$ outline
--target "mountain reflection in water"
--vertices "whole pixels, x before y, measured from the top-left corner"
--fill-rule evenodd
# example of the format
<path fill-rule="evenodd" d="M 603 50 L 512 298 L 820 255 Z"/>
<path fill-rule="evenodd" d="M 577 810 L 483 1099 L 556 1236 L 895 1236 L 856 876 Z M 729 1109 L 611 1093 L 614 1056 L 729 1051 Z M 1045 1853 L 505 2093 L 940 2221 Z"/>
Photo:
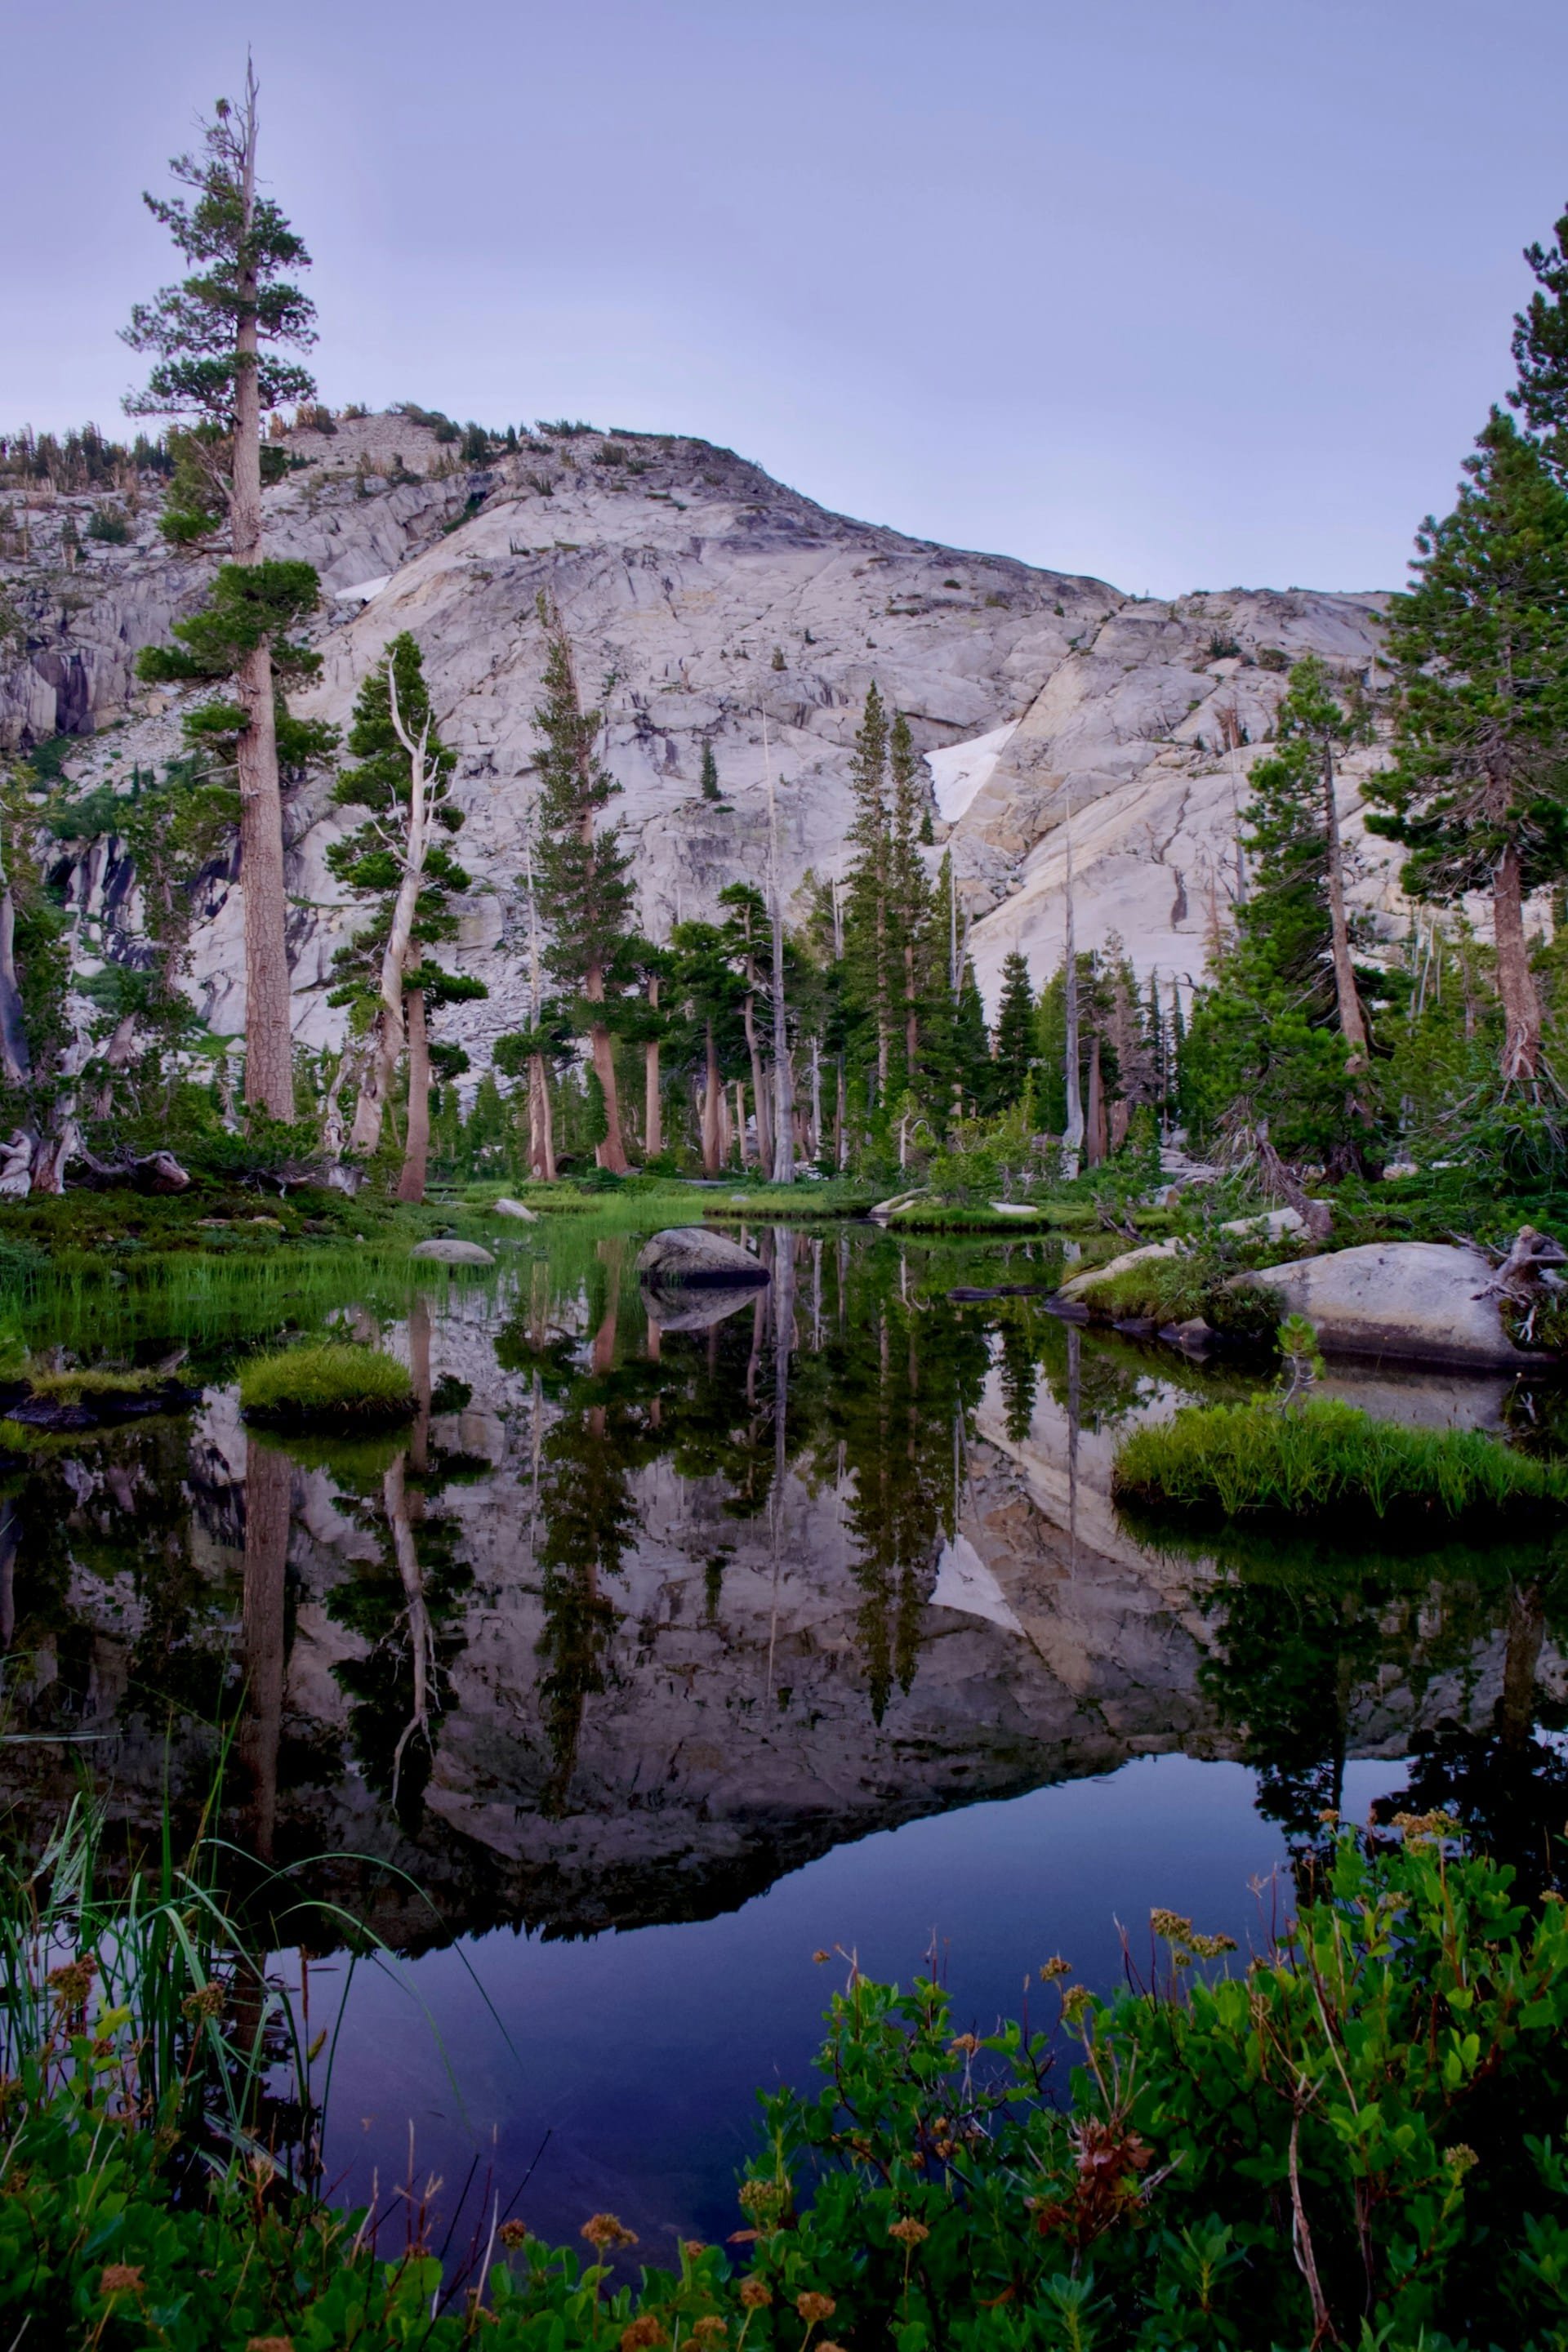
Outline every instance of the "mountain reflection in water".
<path fill-rule="evenodd" d="M 1257 1855 L 1313 1845 L 1355 1759 L 1382 1759 L 1376 1787 L 1458 1807 L 1538 1876 L 1568 1804 L 1554 1729 L 1563 1722 L 1564 1579 L 1555 1546 L 1335 1552 L 1320 1531 L 1201 1547 L 1124 1524 L 1109 1498 L 1113 1446 L 1133 1422 L 1239 1383 L 1064 1324 L 1035 1295 L 952 1300 L 958 1286 L 1049 1284 L 1057 1264 L 1043 1244 L 919 1247 L 847 1229 L 761 1234 L 768 1288 L 648 1305 L 637 1291 L 635 1235 L 553 1230 L 517 1245 L 495 1284 L 414 1294 L 387 1339 L 410 1360 L 421 1409 L 410 1431 L 354 1444 L 276 1439 L 243 1428 L 223 1339 L 197 1343 L 181 1368 L 206 1394 L 192 1416 L 46 1444 L 5 1481 L 0 1531 L 0 1629 L 7 1649 L 5 1791 L 22 1835 L 40 1839 L 86 1764 L 132 1832 L 153 1825 L 166 1785 L 193 1825 L 229 1723 L 228 1832 L 413 1957 L 507 1927 L 549 1940 L 722 1919 L 802 1866 L 875 1832 L 1172 1753 L 1252 1768 L 1217 1779 L 1213 1843 L 1199 1773 L 1161 1837 L 1161 1880 L 1131 1895 L 1194 1907 L 1182 1883 L 1234 1861 L 1237 1914 Z M 912 1870 L 915 1914 L 942 1937 L 983 1935 L 987 1904 L 932 1830 L 866 1874 Z M 1485 1422 L 1521 1409 L 1499 1386 L 1444 1379 L 1381 1383 L 1378 1409 Z M 748 2084 L 801 2055 L 798 2022 L 772 2039 L 754 1972 L 730 1986 Z M 976 1853 L 1042 1835 L 1036 1802 L 974 1815 Z M 996 1999 L 1064 1939 L 1064 1922 L 1043 1917 L 1018 1932 Z M 550 2063 L 568 2070 L 604 2021 L 562 2021 Z M 690 2131 L 714 2137 L 722 2070 L 709 2069 Z M 550 1968 L 587 1991 L 608 1963 L 582 1953 Z M 721 2169 L 733 2164 L 747 2128 L 731 2104 L 720 2130 Z M 1112 1846 L 1142 1853 L 1135 1822 L 1110 1807 Z M 353 2060 L 356 2112 L 379 2046 Z M 1240 1835 L 1252 1797 L 1273 1831 Z M 581 2194 L 607 2193 L 584 2156 Z M 494 2108 L 536 2097 L 526 2079 Z"/>

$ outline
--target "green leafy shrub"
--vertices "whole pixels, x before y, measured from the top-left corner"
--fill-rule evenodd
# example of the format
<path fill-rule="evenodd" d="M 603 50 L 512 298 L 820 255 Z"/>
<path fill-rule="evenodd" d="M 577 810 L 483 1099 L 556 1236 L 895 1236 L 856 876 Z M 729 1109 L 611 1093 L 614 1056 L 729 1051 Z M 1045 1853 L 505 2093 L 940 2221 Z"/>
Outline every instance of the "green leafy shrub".
<path fill-rule="evenodd" d="M 111 507 L 95 507 L 87 523 L 86 534 L 89 539 L 101 543 L 126 544 L 132 536 L 130 521 L 124 513 Z"/>
<path fill-rule="evenodd" d="M 1119 1499 L 1185 1512 L 1295 1516 L 1303 1512 L 1370 1507 L 1380 1521 L 1393 1509 L 1458 1521 L 1471 1514 L 1559 1517 L 1568 1514 L 1568 1463 L 1531 1457 L 1479 1431 L 1415 1429 L 1377 1419 L 1338 1400 L 1317 1398 L 1286 1412 L 1274 1401 L 1184 1409 L 1166 1423 L 1135 1431 L 1116 1455 L 1112 1487 Z"/>
<path fill-rule="evenodd" d="M 1560 2352 L 1568 2309 L 1568 1909 L 1524 1906 L 1506 1866 L 1454 1853 L 1447 1820 L 1405 1816 L 1402 1847 L 1335 1836 L 1282 1943 L 1238 1970 L 1228 1941 L 1167 1910 L 1150 1915 L 1151 1988 L 1100 2001 L 1056 1958 L 1039 1968 L 1045 2020 L 956 2032 L 948 1994 L 930 1980 L 903 1992 L 852 1973 L 830 2008 L 819 2095 L 787 2090 L 765 2099 L 766 2147 L 740 2189 L 748 2250 L 739 2276 L 721 2249 L 684 2243 L 678 2265 L 617 2285 L 607 2262 L 637 2242 L 610 2213 L 584 2221 L 585 2255 L 544 2245 L 514 2222 L 497 2231 L 483 2286 L 467 2296 L 424 2242 L 387 2263 L 364 2244 L 358 2222 L 287 2188 L 254 2135 L 206 2168 L 189 2165 L 205 2044 L 222 2061 L 243 2008 L 201 1951 L 200 1907 L 180 1886 L 137 1933 L 139 1950 L 186 1918 L 188 1936 L 89 2015 L 92 1945 L 79 1936 L 47 1948 L 82 1954 L 23 1985 L 8 2044 L 0 2199 L 0 2326 L 69 2352 L 159 2345 L 181 2352 L 285 2338 L 300 2352 L 451 2352 L 480 2343 L 502 2352 L 1300 2352 L 1336 2342 L 1366 2352 Z M 1074 2056 L 1069 2097 L 1053 2094 L 1062 2051 Z"/>
<path fill-rule="evenodd" d="M 246 1417 L 279 1426 L 355 1428 L 398 1422 L 413 1416 L 416 1400 L 407 1370 L 385 1351 L 348 1342 L 328 1340 L 254 1358 L 241 1369 L 238 1391 Z"/>

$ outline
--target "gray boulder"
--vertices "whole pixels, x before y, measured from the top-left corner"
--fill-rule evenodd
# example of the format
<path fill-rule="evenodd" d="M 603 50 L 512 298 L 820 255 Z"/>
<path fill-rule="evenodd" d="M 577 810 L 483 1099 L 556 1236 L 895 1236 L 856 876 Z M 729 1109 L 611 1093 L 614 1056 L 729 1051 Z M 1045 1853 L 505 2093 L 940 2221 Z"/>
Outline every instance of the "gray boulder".
<path fill-rule="evenodd" d="M 1540 1360 L 1515 1347 L 1503 1327 L 1497 1296 L 1483 1296 L 1492 1271 L 1479 1251 L 1426 1242 L 1361 1245 L 1236 1277 L 1231 1288 L 1251 1282 L 1276 1291 L 1284 1313 L 1301 1314 L 1312 1322 L 1324 1354 L 1445 1365 L 1485 1367 L 1519 1366 Z"/>
<path fill-rule="evenodd" d="M 430 1238 L 416 1244 L 410 1252 L 411 1259 L 450 1265 L 483 1267 L 494 1266 L 496 1261 L 492 1254 L 479 1244 L 455 1238 Z"/>
<path fill-rule="evenodd" d="M 539 1223 L 538 1213 L 526 1205 L 508 1196 L 502 1196 L 494 1202 L 492 1211 L 494 1214 L 522 1222 Z"/>
<path fill-rule="evenodd" d="M 766 1284 L 769 1271 L 740 1243 L 701 1225 L 667 1229 L 650 1237 L 638 1255 L 636 1270 L 643 1280 L 655 1287 L 718 1286 Z"/>

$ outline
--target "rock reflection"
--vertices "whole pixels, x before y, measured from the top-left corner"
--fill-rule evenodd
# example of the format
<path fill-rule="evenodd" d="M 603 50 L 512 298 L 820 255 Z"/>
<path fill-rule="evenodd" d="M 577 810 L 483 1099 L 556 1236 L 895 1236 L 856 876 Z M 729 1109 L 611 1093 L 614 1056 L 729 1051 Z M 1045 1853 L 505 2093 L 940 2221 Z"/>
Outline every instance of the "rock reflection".
<path fill-rule="evenodd" d="M 1139 1536 L 1111 1506 L 1109 1465 L 1120 1431 L 1215 1384 L 1216 1376 L 1062 1324 L 1028 1295 L 951 1298 L 974 1255 L 858 1234 L 763 1234 L 773 1282 L 694 1320 L 640 1293 L 626 1239 L 552 1234 L 493 1307 L 479 1295 L 412 1302 L 400 1330 L 419 1405 L 410 1432 L 357 1445 L 261 1441 L 243 1432 L 218 1359 L 197 1415 L 42 1448 L 10 1476 L 0 1519 L 0 1609 L 12 1728 L 62 1738 L 5 1748 L 2 1769 L 24 1827 L 40 1830 L 76 1774 L 75 1735 L 133 1828 L 154 1819 L 165 1780 L 193 1810 L 205 1796 L 223 1725 L 236 1732 L 235 1836 L 281 1866 L 312 1854 L 326 1888 L 395 1944 L 416 1947 L 505 1919 L 562 1936 L 723 1910 L 829 1845 L 951 1805 L 1111 1769 L 1131 1756 L 1175 1748 L 1255 1764 L 1263 1808 L 1308 1852 L 1355 1755 L 1410 1755 L 1413 1802 L 1454 1802 L 1539 1874 L 1568 1793 L 1551 1728 L 1563 1719 L 1563 1575 L 1558 1559 L 1495 1551 L 1331 1559 L 1315 1542 L 1194 1549 Z M 1005 1259 L 1026 1275 L 1039 1245 L 1016 1244 Z"/>

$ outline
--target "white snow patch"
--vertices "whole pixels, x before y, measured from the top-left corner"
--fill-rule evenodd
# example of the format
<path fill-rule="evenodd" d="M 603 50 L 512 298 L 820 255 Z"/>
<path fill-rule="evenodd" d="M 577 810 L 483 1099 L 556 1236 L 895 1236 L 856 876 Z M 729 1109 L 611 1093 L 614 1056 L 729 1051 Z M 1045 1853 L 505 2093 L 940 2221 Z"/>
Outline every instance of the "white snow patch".
<path fill-rule="evenodd" d="M 351 585 L 338 588 L 331 592 L 336 601 L 365 603 L 372 600 L 389 584 L 392 575 L 388 574 Z"/>
<path fill-rule="evenodd" d="M 978 1617 L 1021 1636 L 1025 1629 L 1005 1599 L 995 1576 L 967 1538 L 961 1534 L 945 1544 L 939 1561 L 938 1576 L 928 1604 Z"/>
<path fill-rule="evenodd" d="M 962 816 L 991 777 L 1000 755 L 1020 722 L 1015 720 L 980 737 L 929 752 L 926 757 L 932 778 L 937 808 L 942 819 L 951 824 Z"/>

